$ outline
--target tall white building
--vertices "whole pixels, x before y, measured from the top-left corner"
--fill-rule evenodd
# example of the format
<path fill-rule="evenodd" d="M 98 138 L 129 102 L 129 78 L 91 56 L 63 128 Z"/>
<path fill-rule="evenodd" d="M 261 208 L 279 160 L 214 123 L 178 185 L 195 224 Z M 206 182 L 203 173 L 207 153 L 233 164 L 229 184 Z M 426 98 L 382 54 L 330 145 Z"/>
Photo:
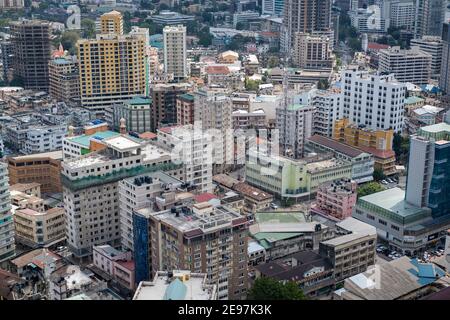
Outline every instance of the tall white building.
<path fill-rule="evenodd" d="M 214 173 L 219 173 L 224 171 L 228 167 L 234 163 L 233 148 L 233 123 L 232 121 L 233 105 L 230 97 L 220 92 L 198 90 L 194 95 L 194 121 L 195 125 L 199 125 L 203 131 L 216 130 L 216 135 L 212 131 L 213 155 Z"/>
<path fill-rule="evenodd" d="M 431 76 L 431 68 L 432 56 L 416 47 L 412 47 L 411 49 L 400 49 L 400 47 L 392 47 L 388 49 L 382 49 L 379 53 L 379 65 L 378 70 L 382 73 L 392 73 L 399 82 L 409 82 L 418 85 L 427 85 Z"/>
<path fill-rule="evenodd" d="M 0 162 L 0 263 L 15 256 L 15 251 L 14 226 L 13 218 L 11 212 L 11 208 L 9 187 L 9 183 L 7 165 Z"/>
<path fill-rule="evenodd" d="M 401 132 L 403 125 L 403 113 L 406 90 L 405 84 L 399 82 L 395 79 L 393 74 L 386 75 L 372 74 L 367 71 L 359 71 L 352 69 L 342 70 L 341 79 L 342 86 L 341 91 L 341 98 L 339 112 L 339 118 L 348 118 L 351 122 L 368 128 L 374 130 L 386 130 L 391 128 L 396 132 Z"/>
<path fill-rule="evenodd" d="M 390 1 L 390 25 L 393 27 L 403 27 L 407 30 L 411 31 L 414 29 L 415 15 L 416 10 L 415 7 L 415 0 L 385 0 L 386 2 Z"/>
<path fill-rule="evenodd" d="M 287 156 L 295 158 L 302 158 L 304 155 L 304 146 L 306 141 L 312 134 L 313 129 L 312 125 L 313 123 L 314 107 L 301 104 L 289 104 L 286 109 L 284 106 L 279 106 L 276 111 L 276 127 L 279 131 L 279 136 L 280 148 Z"/>
<path fill-rule="evenodd" d="M 317 134 L 323 136 L 332 138 L 333 134 L 334 125 L 335 121 L 339 119 L 338 116 L 341 96 L 340 93 L 328 90 L 314 90 L 311 96 L 310 106 L 314 107 L 313 126 L 313 134 Z"/>
<path fill-rule="evenodd" d="M 64 206 L 66 212 L 67 230 L 66 235 L 69 249 L 74 253 L 76 257 L 82 258 L 91 255 L 93 245 L 109 244 L 117 248 L 121 243 L 118 184 L 120 180 L 148 172 L 173 169 L 177 167 L 171 163 L 170 154 L 151 144 L 143 144 L 125 134 L 105 139 L 98 143 L 104 144 L 105 149 L 62 162 L 62 175 Z"/>
<path fill-rule="evenodd" d="M 410 47 L 416 47 L 422 51 L 427 53 L 431 55 L 431 74 L 433 78 L 440 75 L 442 60 L 442 56 L 443 42 L 441 37 L 431 36 L 423 36 L 422 38 L 414 39 L 410 40 Z"/>
<path fill-rule="evenodd" d="M 187 59 L 186 34 L 186 27 L 182 25 L 176 26 L 168 26 L 164 27 L 163 31 L 164 53 L 164 70 L 166 74 L 173 74 L 174 80 L 179 81 L 185 79 L 188 75 L 187 63 Z"/>

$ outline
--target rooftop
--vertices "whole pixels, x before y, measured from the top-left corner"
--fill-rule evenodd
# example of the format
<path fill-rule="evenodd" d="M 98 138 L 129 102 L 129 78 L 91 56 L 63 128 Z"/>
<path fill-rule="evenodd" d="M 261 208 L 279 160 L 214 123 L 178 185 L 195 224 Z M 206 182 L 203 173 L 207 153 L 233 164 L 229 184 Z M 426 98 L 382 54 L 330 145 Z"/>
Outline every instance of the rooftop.
<path fill-rule="evenodd" d="M 17 160 L 23 160 L 41 158 L 49 158 L 57 160 L 62 160 L 63 156 L 62 150 L 60 150 L 58 151 L 49 152 L 43 153 L 39 153 L 27 155 L 12 157 L 12 159 Z"/>
<path fill-rule="evenodd" d="M 253 199 L 256 201 L 263 201 L 273 199 L 273 195 L 269 193 L 263 191 L 244 182 L 240 182 L 235 184 L 234 183 L 233 190 L 234 190 L 238 192 L 243 194 L 243 195 Z"/>
<path fill-rule="evenodd" d="M 358 156 L 364 152 L 360 150 L 351 146 L 347 145 L 337 141 L 320 135 L 313 135 L 313 136 L 308 139 L 308 140 L 321 145 L 332 149 L 337 151 L 338 152 L 346 155 L 353 158 Z"/>
<path fill-rule="evenodd" d="M 42 269 L 43 269 L 45 264 L 55 262 L 63 258 L 47 249 L 43 249 L 36 249 L 32 251 L 26 253 L 12 260 L 11 263 L 15 265 L 18 268 L 22 268 L 31 263 Z"/>
<path fill-rule="evenodd" d="M 102 140 L 121 135 L 120 134 L 120 133 L 113 131 L 112 131 L 106 130 L 108 131 L 99 132 L 89 135 L 83 135 L 72 137 L 68 137 L 67 140 L 74 143 L 78 144 L 85 148 L 89 149 L 91 139 Z"/>
<path fill-rule="evenodd" d="M 141 146 L 141 144 L 137 142 L 136 141 L 136 140 L 124 135 L 120 135 L 112 137 L 111 137 L 104 140 L 104 141 L 106 145 L 115 149 L 119 151 L 127 151 L 134 150 L 139 147 Z"/>

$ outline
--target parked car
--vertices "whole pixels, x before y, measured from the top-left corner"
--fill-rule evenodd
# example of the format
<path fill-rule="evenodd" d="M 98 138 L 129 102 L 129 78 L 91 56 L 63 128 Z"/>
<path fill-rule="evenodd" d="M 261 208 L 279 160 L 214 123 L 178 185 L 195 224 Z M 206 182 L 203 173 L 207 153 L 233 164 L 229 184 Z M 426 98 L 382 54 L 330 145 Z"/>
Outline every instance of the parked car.
<path fill-rule="evenodd" d="M 385 180 L 382 180 L 381 183 L 385 185 L 389 183 Z"/>

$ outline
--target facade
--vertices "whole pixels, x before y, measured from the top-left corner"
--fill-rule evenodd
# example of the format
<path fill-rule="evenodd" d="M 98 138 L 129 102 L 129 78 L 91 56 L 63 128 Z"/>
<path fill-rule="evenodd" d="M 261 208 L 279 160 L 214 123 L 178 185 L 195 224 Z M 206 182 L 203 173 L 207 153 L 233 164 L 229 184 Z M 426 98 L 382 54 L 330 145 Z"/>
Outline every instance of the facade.
<path fill-rule="evenodd" d="M 435 78 L 440 76 L 441 70 L 442 59 L 443 41 L 440 37 L 432 36 L 423 36 L 422 38 L 416 39 L 412 39 L 410 42 L 410 46 L 419 48 L 422 51 L 427 53 L 431 55 L 432 59 L 431 60 L 431 76 Z"/>
<path fill-rule="evenodd" d="M 331 39 L 325 35 L 319 35 L 296 32 L 294 36 L 293 55 L 293 62 L 297 67 L 309 69 L 325 68 L 329 69 L 333 67 L 332 48 L 333 47 Z"/>
<path fill-rule="evenodd" d="M 40 90 L 48 92 L 49 84 L 48 64 L 51 56 L 51 36 L 50 23 L 46 21 L 36 20 L 25 20 L 21 21 L 15 21 L 10 23 L 11 39 L 14 47 L 13 52 L 14 52 L 13 61 L 14 76 L 20 80 L 26 89 Z"/>
<path fill-rule="evenodd" d="M 332 139 L 317 135 L 314 135 L 308 139 L 307 144 L 308 149 L 310 149 L 315 152 L 328 152 L 333 154 L 338 159 L 342 159 L 351 162 L 352 166 L 352 172 L 351 179 L 355 180 L 358 183 L 368 182 L 373 180 L 373 176 L 375 161 L 373 156 L 369 153 Z"/>
<path fill-rule="evenodd" d="M 280 145 L 284 153 L 288 156 L 299 158 L 303 157 L 304 153 L 304 146 L 306 141 L 312 134 L 313 116 L 315 110 L 313 106 L 310 106 L 298 104 L 289 105 L 286 109 L 282 106 L 281 106 L 276 109 L 276 128 L 279 129 Z"/>
<path fill-rule="evenodd" d="M 184 24 L 190 21 L 194 21 L 195 20 L 195 16 L 186 15 L 175 12 L 165 10 L 161 10 L 161 12 L 157 15 L 152 15 L 151 18 L 155 23 L 162 25 L 177 25 Z"/>
<path fill-rule="evenodd" d="M 177 123 L 177 98 L 178 96 L 187 92 L 189 88 L 189 84 L 181 83 L 179 84 L 156 84 L 151 87 L 152 109 L 152 132 L 156 132 L 157 129 L 161 127 L 173 125 Z"/>
<path fill-rule="evenodd" d="M 164 27 L 163 31 L 164 47 L 164 72 L 167 74 L 173 74 L 174 81 L 180 81 L 188 77 L 188 72 L 187 65 L 187 61 L 186 32 L 186 27 L 182 25 L 176 26 L 168 26 Z"/>
<path fill-rule="evenodd" d="M 13 217 L 11 213 L 10 195 L 8 182 L 9 182 L 8 174 L 6 165 L 0 162 L 0 241 L 0 263 L 15 256 L 15 252 L 14 227 Z"/>
<path fill-rule="evenodd" d="M 441 36 L 442 32 L 442 25 L 445 21 L 445 15 L 447 3 L 445 0 L 417 0 L 416 5 L 416 11 L 414 37 L 418 38 L 425 35 L 436 36 Z"/>
<path fill-rule="evenodd" d="M 233 129 L 239 129 L 262 128 L 266 128 L 267 122 L 267 118 L 265 113 L 263 109 L 259 109 L 252 112 L 249 112 L 245 110 L 237 110 L 232 113 Z"/>
<path fill-rule="evenodd" d="M 397 132 L 401 132 L 403 125 L 403 109 L 406 92 L 406 86 L 396 80 L 392 74 L 388 75 L 382 75 L 370 74 L 364 71 L 348 70 L 342 71 L 342 95 L 339 116 L 339 118 L 348 118 L 351 122 L 373 130 L 386 130 L 391 129 Z"/>
<path fill-rule="evenodd" d="M 350 217 L 336 224 L 336 231 L 338 236 L 332 239 L 320 243 L 319 248 L 320 255 L 329 258 L 334 268 L 334 280 L 338 282 L 361 272 L 365 272 L 369 267 L 375 265 L 375 247 L 377 239 L 377 230 L 371 225 Z"/>
<path fill-rule="evenodd" d="M 122 15 L 120 12 L 116 11 L 112 11 L 101 15 L 100 19 L 101 31 L 102 34 L 117 34 L 122 35 L 123 33 L 123 20 Z"/>
<path fill-rule="evenodd" d="M 331 0 L 284 0 L 283 27 L 285 31 L 284 50 L 286 53 L 294 45 L 295 32 L 311 33 L 315 31 L 328 31 L 331 27 Z"/>
<path fill-rule="evenodd" d="M 234 163 L 233 144 L 232 116 L 233 108 L 232 102 L 229 96 L 218 92 L 198 90 L 194 94 L 194 127 L 199 126 L 204 134 L 210 134 L 212 145 L 213 167 L 214 174 L 221 173 Z"/>
<path fill-rule="evenodd" d="M 363 33 L 368 33 L 381 34 L 385 33 L 389 27 L 389 20 L 379 11 L 379 7 L 375 5 L 371 5 L 366 8 L 360 8 L 352 10 L 349 13 L 351 24 L 358 32 Z M 377 10 L 381 16 L 376 19 L 371 18 Z"/>
<path fill-rule="evenodd" d="M 8 167 L 10 183 L 12 185 L 19 183 L 40 183 L 41 193 L 57 193 L 62 191 L 61 178 L 61 171 L 62 151 L 55 151 L 55 152 L 36 154 L 26 156 L 8 157 Z"/>
<path fill-rule="evenodd" d="M 24 146 L 21 152 L 25 154 L 33 155 L 33 154 L 49 152 L 62 149 L 62 141 L 66 132 L 66 125 L 59 125 L 57 126 L 50 126 L 39 128 L 34 129 L 30 127 L 26 132 L 26 136 Z"/>
<path fill-rule="evenodd" d="M 248 286 L 247 279 L 247 268 L 248 262 L 247 249 L 248 245 L 247 240 L 248 226 L 246 218 L 237 213 L 222 206 L 213 207 L 212 205 L 198 204 L 186 209 L 176 208 L 166 211 L 154 212 L 146 208 L 137 211 L 134 216 L 135 252 L 139 252 L 135 259 L 136 263 L 136 281 L 147 280 L 159 270 L 165 269 L 172 270 L 177 267 L 196 273 L 207 273 L 206 284 L 217 284 L 218 300 L 245 299 Z"/>
<path fill-rule="evenodd" d="M 11 41 L 3 40 L 2 40 L 0 44 L 1 54 L 1 59 L 3 67 L 3 79 L 6 80 L 12 80 L 12 75 L 11 71 L 13 66 L 14 50 L 14 45 Z"/>
<path fill-rule="evenodd" d="M 356 204 L 357 196 L 356 190 L 357 186 L 356 182 L 350 179 L 346 180 L 337 180 L 319 185 L 316 196 L 315 204 L 312 208 L 313 213 L 317 211 L 321 213 L 335 218 L 341 220 L 351 217 L 353 208 Z"/>
<path fill-rule="evenodd" d="M 415 5 L 415 0 L 391 0 L 390 5 L 390 26 L 399 28 L 403 27 L 407 30 L 412 31 L 414 30 L 415 18 L 415 12 L 416 14 Z"/>
<path fill-rule="evenodd" d="M 128 131 L 136 133 L 142 133 L 151 131 L 152 117 L 151 119 L 152 105 L 152 99 L 147 97 L 141 97 L 137 96 L 132 99 L 127 100 L 122 103 L 114 105 L 111 110 L 106 112 L 112 112 L 112 121 L 113 127 L 116 131 L 120 131 L 120 120 L 123 119 L 125 120 L 125 124 Z"/>
<path fill-rule="evenodd" d="M 379 55 L 379 63 L 378 72 L 385 73 L 393 74 L 396 80 L 403 82 L 409 82 L 418 85 L 427 85 L 431 76 L 431 70 L 432 56 L 426 52 L 414 46 L 408 50 L 399 48 L 401 47 L 392 47 L 389 49 L 380 50 Z"/>
<path fill-rule="evenodd" d="M 73 57 L 62 57 L 53 59 L 49 61 L 49 92 L 50 96 L 58 101 L 63 101 L 69 104 L 76 102 L 79 102 L 80 98 L 79 76 L 78 69 L 78 63 L 76 57 L 72 56 Z"/>
<path fill-rule="evenodd" d="M 154 145 L 139 142 L 130 136 L 120 135 L 105 139 L 98 143 L 104 146 L 95 152 L 63 162 L 61 171 L 63 186 L 64 207 L 66 211 L 67 231 L 67 240 L 69 249 L 79 258 L 83 258 L 92 254 L 92 246 L 96 245 L 107 244 L 117 248 L 121 246 L 120 217 L 120 206 L 118 196 L 118 184 L 120 180 L 130 177 L 159 170 L 171 170 L 178 167 L 171 163 L 170 155 Z"/>
<path fill-rule="evenodd" d="M 177 96 L 176 100 L 177 114 L 177 125 L 185 125 L 194 124 L 194 95 L 193 95 L 189 93 L 185 93 L 187 94 L 182 94 Z"/>
<path fill-rule="evenodd" d="M 146 90 L 145 59 L 145 48 L 144 37 L 140 35 L 125 35 L 108 33 L 110 34 L 98 34 L 96 39 L 81 39 L 77 43 L 79 63 L 80 89 L 81 101 L 83 106 L 99 114 L 103 114 L 105 108 L 115 103 L 131 99 L 137 95 L 145 95 Z"/>
<path fill-rule="evenodd" d="M 0 3 L 0 9 L 6 10 L 9 9 L 20 9 L 24 8 L 24 1 L 22 0 L 1 0 Z"/>
<path fill-rule="evenodd" d="M 64 240 L 66 227 L 65 222 L 64 208 L 53 208 L 46 211 L 40 212 L 27 208 L 23 209 L 15 210 L 14 219 L 15 230 L 16 236 L 16 240 L 24 245 L 34 248 L 34 247 L 38 247 L 56 243 Z"/>
<path fill-rule="evenodd" d="M 448 62 L 450 59 L 450 23 L 446 23 L 443 25 L 442 42 L 443 40 L 442 61 L 440 79 L 440 88 L 448 95 L 450 95 L 450 63 Z"/>
<path fill-rule="evenodd" d="M 313 133 L 319 135 L 327 137 L 332 137 L 334 128 L 334 124 L 338 117 L 341 96 L 340 93 L 326 90 L 314 90 L 311 96 L 310 105 L 314 107 L 315 109 L 313 116 Z"/>

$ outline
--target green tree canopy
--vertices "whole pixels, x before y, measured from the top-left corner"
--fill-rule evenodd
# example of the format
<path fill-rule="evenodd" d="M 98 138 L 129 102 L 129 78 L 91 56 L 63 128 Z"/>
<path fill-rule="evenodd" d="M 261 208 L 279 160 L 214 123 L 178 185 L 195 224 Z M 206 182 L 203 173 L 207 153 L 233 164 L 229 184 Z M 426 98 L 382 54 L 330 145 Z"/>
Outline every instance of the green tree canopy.
<path fill-rule="evenodd" d="M 76 43 L 80 38 L 78 32 L 72 30 L 68 30 L 63 33 L 61 37 L 60 41 L 63 46 L 65 50 L 68 50 L 73 56 L 76 52 Z"/>
<path fill-rule="evenodd" d="M 83 38 L 95 38 L 96 28 L 95 23 L 96 22 L 91 19 L 87 18 L 83 18 L 81 21 L 82 34 Z"/>
<path fill-rule="evenodd" d="M 254 80 L 246 78 L 245 81 L 245 86 L 246 90 L 251 91 L 257 91 L 259 88 L 260 83 L 261 85 L 261 81 L 257 80 Z"/>
<path fill-rule="evenodd" d="M 263 277 L 255 280 L 253 287 L 250 290 L 248 294 L 248 300 L 305 300 L 307 299 L 303 292 L 295 282 L 290 281 L 285 284 L 276 280 L 272 278 L 267 277 Z"/>
<path fill-rule="evenodd" d="M 357 190 L 358 198 L 378 192 L 385 190 L 385 189 L 383 186 L 376 182 L 369 182 L 359 186 Z"/>
<path fill-rule="evenodd" d="M 383 172 L 380 168 L 377 168 L 374 170 L 373 177 L 375 181 L 380 181 L 386 178 L 386 177 Z"/>

